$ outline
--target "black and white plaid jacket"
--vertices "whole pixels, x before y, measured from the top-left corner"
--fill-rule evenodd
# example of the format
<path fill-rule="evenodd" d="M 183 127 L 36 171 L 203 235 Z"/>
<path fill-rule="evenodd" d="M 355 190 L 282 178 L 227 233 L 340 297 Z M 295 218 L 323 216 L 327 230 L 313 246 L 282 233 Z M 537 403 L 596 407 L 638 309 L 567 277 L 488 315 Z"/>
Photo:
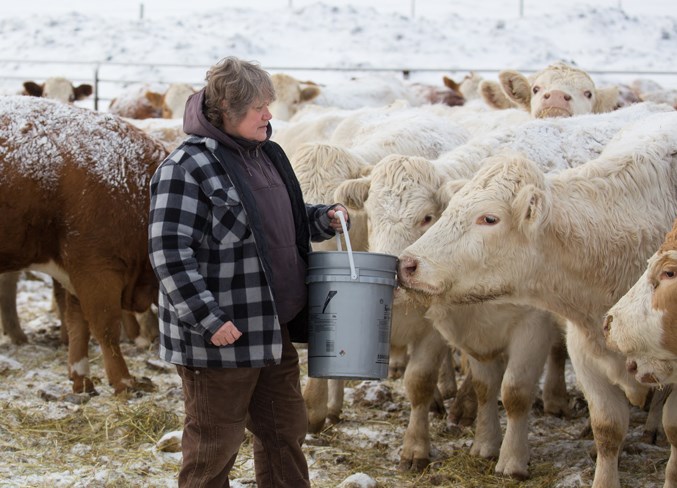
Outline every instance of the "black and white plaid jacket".
<path fill-rule="evenodd" d="M 258 367 L 279 363 L 281 352 L 281 333 L 270 285 L 270 269 L 261 219 L 256 209 L 254 198 L 243 179 L 242 164 L 237 155 L 210 138 L 191 136 L 166 158 L 151 179 L 151 204 L 149 228 L 149 253 L 152 265 L 160 282 L 159 310 L 160 328 L 160 356 L 171 363 L 195 367 Z M 335 236 L 326 213 L 332 206 L 320 205 L 313 206 L 304 204 L 300 187 L 287 158 L 280 146 L 270 140 L 261 146 L 280 174 L 289 192 L 296 229 L 296 242 L 301 256 L 307 260 L 311 239 L 318 242 Z M 234 344 L 223 347 L 212 346 L 210 339 L 219 327 L 230 319 L 244 333 Z M 295 342 L 307 341 L 307 315 L 304 311 L 289 323 L 290 334 Z"/>

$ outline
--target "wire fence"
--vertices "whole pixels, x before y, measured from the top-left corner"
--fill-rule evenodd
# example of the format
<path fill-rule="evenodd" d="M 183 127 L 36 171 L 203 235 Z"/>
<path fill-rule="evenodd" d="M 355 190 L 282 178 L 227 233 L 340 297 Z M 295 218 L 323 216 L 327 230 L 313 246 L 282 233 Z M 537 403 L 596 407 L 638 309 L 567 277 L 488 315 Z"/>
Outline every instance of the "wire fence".
<path fill-rule="evenodd" d="M 83 103 L 98 110 L 107 108 L 111 100 L 120 94 L 127 87 L 143 84 L 166 86 L 172 83 L 188 83 L 197 88 L 202 86 L 208 66 L 200 64 L 147 63 L 41 60 L 0 59 L 0 86 L 4 95 L 20 91 L 24 81 L 33 81 L 41 83 L 50 76 L 64 76 L 75 84 L 90 83 L 93 88 L 93 96 Z M 471 71 L 488 78 L 496 77 L 502 68 L 480 68 L 469 66 L 441 66 L 437 68 L 421 68 L 414 66 L 386 67 L 319 67 L 297 66 L 264 66 L 271 73 L 287 73 L 300 79 L 324 83 L 357 76 L 378 74 L 396 76 L 406 80 L 442 83 L 442 76 L 448 76 L 459 81 Z M 589 70 L 583 67 L 596 81 L 627 82 L 640 78 L 654 80 L 667 88 L 677 87 L 677 71 L 658 71 Z M 535 69 L 525 67 L 517 70 L 526 74 L 533 73 Z"/>

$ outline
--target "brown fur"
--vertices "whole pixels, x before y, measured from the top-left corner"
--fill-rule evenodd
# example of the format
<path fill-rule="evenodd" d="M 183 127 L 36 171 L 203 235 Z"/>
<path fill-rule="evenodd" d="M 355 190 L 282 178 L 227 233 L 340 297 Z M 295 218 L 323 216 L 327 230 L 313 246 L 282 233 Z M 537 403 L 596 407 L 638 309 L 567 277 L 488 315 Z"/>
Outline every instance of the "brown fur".
<path fill-rule="evenodd" d="M 36 99 L 30 109 L 34 119 L 24 130 L 31 130 L 56 146 L 62 163 L 51 161 L 42 154 L 35 153 L 36 163 L 57 172 L 58 185 L 41 180 L 39 172 L 22 170 L 19 154 L 34 153 L 21 144 L 30 144 L 33 139 L 12 138 L 3 142 L 6 150 L 0 157 L 0 172 L 4 175 L 0 185 L 0 208 L 4 217 L 0 222 L 0 273 L 55 263 L 61 270 L 54 277 L 60 279 L 67 274 L 65 309 L 64 313 L 69 335 L 69 371 L 75 392 L 95 392 L 94 387 L 82 365 L 86 363 L 90 330 L 100 344 L 107 376 L 116 393 L 142 386 L 130 376 L 119 346 L 122 309 L 142 313 L 155 301 L 158 284 L 150 266 L 147 250 L 148 183 L 154 170 L 167 153 L 165 149 L 142 132 L 116 117 Z M 115 151 L 114 159 L 124 177 L 120 184 L 111 184 L 93 172 L 99 160 L 111 155 L 101 153 Z M 66 134 L 69 124 L 82 124 L 82 120 L 99 129 L 80 139 L 65 142 L 49 132 L 60 126 Z M 14 117 L 22 117 L 9 111 L 0 114 L 2 124 L 11 124 Z M 57 119 L 59 125 L 43 125 L 44 120 Z M 123 142 L 117 148 L 112 140 Z"/>

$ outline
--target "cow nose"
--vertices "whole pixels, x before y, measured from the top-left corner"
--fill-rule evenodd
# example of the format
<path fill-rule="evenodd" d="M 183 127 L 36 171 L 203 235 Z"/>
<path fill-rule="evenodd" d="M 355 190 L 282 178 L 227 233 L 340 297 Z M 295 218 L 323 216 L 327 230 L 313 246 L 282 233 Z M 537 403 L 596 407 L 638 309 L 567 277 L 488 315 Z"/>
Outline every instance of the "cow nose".
<path fill-rule="evenodd" d="M 628 360 L 626 363 L 626 368 L 628 372 L 629 373 L 633 375 L 637 374 L 637 364 L 635 360 Z"/>
<path fill-rule="evenodd" d="M 398 279 L 401 283 L 405 282 L 413 277 L 416 273 L 418 265 L 418 262 L 416 258 L 409 256 L 404 256 L 399 259 L 398 266 Z"/>

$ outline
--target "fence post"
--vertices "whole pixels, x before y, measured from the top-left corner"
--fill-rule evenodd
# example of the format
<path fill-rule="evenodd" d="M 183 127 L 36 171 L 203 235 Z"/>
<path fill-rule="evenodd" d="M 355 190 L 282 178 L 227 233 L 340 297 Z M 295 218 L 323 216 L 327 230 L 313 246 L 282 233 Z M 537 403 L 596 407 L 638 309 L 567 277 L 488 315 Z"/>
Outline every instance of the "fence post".
<path fill-rule="evenodd" d="M 95 66 L 94 71 L 94 110 L 98 110 L 99 94 L 99 66 L 98 62 Z"/>

